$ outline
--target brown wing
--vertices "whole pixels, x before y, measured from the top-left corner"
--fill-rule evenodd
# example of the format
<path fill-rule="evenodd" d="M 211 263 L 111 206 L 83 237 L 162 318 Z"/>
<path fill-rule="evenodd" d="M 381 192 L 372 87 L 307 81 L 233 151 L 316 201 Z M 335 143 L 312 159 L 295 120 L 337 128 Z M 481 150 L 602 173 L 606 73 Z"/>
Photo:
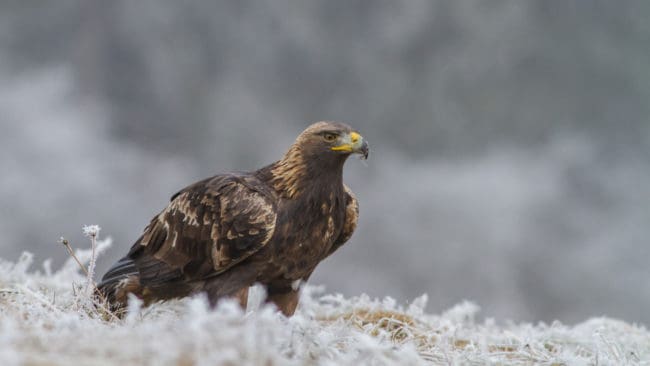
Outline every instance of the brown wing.
<path fill-rule="evenodd" d="M 140 284 L 160 296 L 165 291 L 155 291 L 156 288 L 172 291 L 166 297 L 181 296 L 192 289 L 178 285 L 224 272 L 247 258 L 268 243 L 274 232 L 276 218 L 274 196 L 262 183 L 252 176 L 234 175 L 221 175 L 202 181 L 190 186 L 173 196 L 170 205 L 152 220 L 142 236 L 132 248 L 128 256 L 134 261 L 139 273 Z"/>
<path fill-rule="evenodd" d="M 330 252 L 330 254 L 332 253 L 350 239 L 355 230 L 357 226 L 359 212 L 359 208 L 357 199 L 353 192 L 348 187 L 344 185 L 345 191 L 346 202 L 345 219 L 343 227 L 341 233 L 334 243 Z"/>

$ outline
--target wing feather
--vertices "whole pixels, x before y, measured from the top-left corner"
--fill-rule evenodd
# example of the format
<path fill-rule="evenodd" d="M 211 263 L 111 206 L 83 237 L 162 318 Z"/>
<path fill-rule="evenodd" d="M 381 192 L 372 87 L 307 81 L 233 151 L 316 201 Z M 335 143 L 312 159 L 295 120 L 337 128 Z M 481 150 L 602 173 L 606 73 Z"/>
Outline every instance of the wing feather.
<path fill-rule="evenodd" d="M 345 219 L 342 231 L 338 237 L 335 241 L 329 254 L 331 254 L 349 240 L 353 234 L 357 226 L 359 213 L 359 209 L 358 202 L 355 195 L 350 189 L 350 188 L 344 185 L 346 201 Z"/>
<path fill-rule="evenodd" d="M 133 259 L 140 275 L 140 283 L 144 286 L 165 286 L 195 280 L 199 280 L 222 273 L 244 260 L 268 243 L 274 232 L 276 217 L 275 199 L 272 192 L 262 183 L 253 176 L 231 175 L 218 176 L 194 184 L 174 195 L 169 205 L 151 221 L 140 238 L 131 249 L 129 257 Z"/>

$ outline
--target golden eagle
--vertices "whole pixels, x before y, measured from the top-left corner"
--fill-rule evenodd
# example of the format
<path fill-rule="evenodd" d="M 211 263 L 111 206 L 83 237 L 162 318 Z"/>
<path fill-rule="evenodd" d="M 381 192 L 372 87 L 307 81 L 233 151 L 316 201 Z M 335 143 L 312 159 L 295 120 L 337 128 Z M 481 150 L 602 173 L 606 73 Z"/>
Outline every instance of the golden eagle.
<path fill-rule="evenodd" d="M 144 300 L 145 304 L 205 292 L 212 306 L 222 297 L 236 297 L 245 308 L 249 286 L 259 282 L 267 289 L 268 298 L 287 316 L 292 315 L 298 303 L 300 282 L 307 280 L 319 263 L 346 242 L 357 226 L 358 204 L 354 195 L 342 181 L 343 165 L 353 152 L 368 158 L 368 145 L 361 135 L 345 124 L 333 122 L 317 122 L 301 133 L 282 159 L 253 172 L 221 174 L 192 184 L 174 195 L 166 208 L 153 219 L 127 254 L 108 270 L 98 287 L 112 309 L 118 312 L 125 308 L 129 292 Z"/>

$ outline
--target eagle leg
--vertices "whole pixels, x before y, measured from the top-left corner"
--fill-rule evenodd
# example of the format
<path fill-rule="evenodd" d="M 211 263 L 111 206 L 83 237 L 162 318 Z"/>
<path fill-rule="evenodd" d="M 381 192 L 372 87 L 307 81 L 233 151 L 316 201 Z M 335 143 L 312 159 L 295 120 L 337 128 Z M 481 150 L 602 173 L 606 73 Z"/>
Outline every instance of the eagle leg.
<path fill-rule="evenodd" d="M 247 304 L 249 287 L 254 283 L 256 274 L 254 268 L 247 266 L 237 266 L 230 270 L 205 282 L 202 290 L 207 293 L 209 303 L 212 307 L 216 306 L 219 300 L 226 298 L 230 298 L 238 301 L 243 310 L 246 310 Z"/>
<path fill-rule="evenodd" d="M 313 269 L 301 278 L 293 281 L 285 278 L 281 279 L 277 279 L 266 284 L 265 285 L 267 293 L 266 303 L 273 303 L 285 316 L 289 317 L 294 314 L 299 302 L 301 284 L 306 283 L 312 273 Z"/>
<path fill-rule="evenodd" d="M 237 300 L 244 311 L 246 311 L 247 307 L 249 288 L 250 287 L 246 286 L 239 290 L 233 297 Z"/>
<path fill-rule="evenodd" d="M 295 311 L 299 301 L 299 291 L 295 291 L 291 291 L 286 293 L 278 294 L 272 294 L 268 295 L 267 302 L 271 302 L 275 304 L 278 309 L 286 316 L 288 317 L 293 315 Z"/>

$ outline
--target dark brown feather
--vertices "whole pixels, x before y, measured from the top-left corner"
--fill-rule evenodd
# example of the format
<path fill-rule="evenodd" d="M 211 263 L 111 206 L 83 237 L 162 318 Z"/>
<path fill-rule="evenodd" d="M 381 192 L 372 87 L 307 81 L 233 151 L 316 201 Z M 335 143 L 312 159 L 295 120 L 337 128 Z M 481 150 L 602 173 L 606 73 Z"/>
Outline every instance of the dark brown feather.
<path fill-rule="evenodd" d="M 330 133 L 350 134 L 352 130 L 346 125 L 329 122 L 321 122 L 311 126 L 301 134 L 282 159 L 255 172 L 219 175 L 195 183 L 175 194 L 166 208 L 154 217 L 126 256 L 110 269 L 99 286 L 115 309 L 125 306 L 129 292 L 144 299 L 146 303 L 184 296 L 204 290 L 212 303 L 225 296 L 235 296 L 245 303 L 245 290 L 256 281 L 266 286 L 270 298 L 288 315 L 292 314 L 298 301 L 296 283 L 307 280 L 317 265 L 347 241 L 357 227 L 358 203 L 353 193 L 342 182 L 343 165 L 349 154 L 335 152 L 323 140 L 323 131 Z"/>
<path fill-rule="evenodd" d="M 272 192 L 264 187 L 257 179 L 249 175 L 228 174 L 216 176 L 192 185 L 173 196 L 170 204 L 149 223 L 142 236 L 132 247 L 126 258 L 132 261 L 138 275 L 138 283 L 144 296 L 162 300 L 177 297 L 185 296 L 201 286 L 200 281 L 223 272 L 242 261 L 265 245 L 273 234 L 275 223 L 274 197 Z"/>
<path fill-rule="evenodd" d="M 341 233 L 335 241 L 329 254 L 331 254 L 350 239 L 355 230 L 357 226 L 358 221 L 359 209 L 358 202 L 355 195 L 348 187 L 344 185 L 345 191 L 345 197 L 346 201 L 345 210 L 345 219 L 343 227 Z"/>

